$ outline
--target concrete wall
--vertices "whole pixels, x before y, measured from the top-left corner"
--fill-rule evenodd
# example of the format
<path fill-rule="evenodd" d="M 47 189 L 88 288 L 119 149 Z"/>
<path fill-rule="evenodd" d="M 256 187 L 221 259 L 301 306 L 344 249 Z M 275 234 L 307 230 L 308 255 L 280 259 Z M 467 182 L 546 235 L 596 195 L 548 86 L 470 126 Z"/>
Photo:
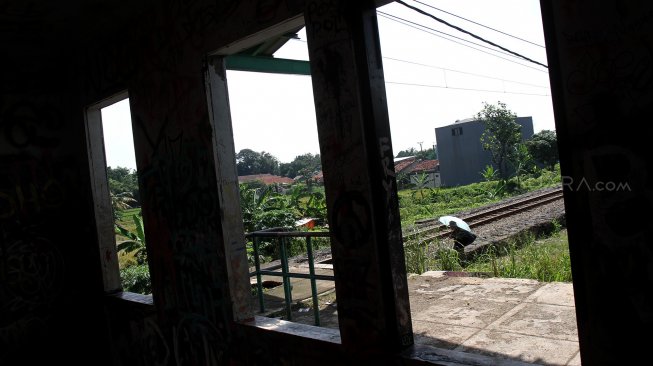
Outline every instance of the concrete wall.
<path fill-rule="evenodd" d="M 493 165 L 491 153 L 483 149 L 480 139 L 484 129 L 484 124 L 480 121 L 468 121 L 453 124 L 435 129 L 441 173 L 441 185 L 446 186 L 458 186 L 482 181 L 483 179 L 480 173 L 488 165 Z M 522 126 L 522 140 L 530 138 L 533 134 L 532 117 L 517 117 L 516 122 Z M 451 134 L 453 129 L 455 134 Z"/>

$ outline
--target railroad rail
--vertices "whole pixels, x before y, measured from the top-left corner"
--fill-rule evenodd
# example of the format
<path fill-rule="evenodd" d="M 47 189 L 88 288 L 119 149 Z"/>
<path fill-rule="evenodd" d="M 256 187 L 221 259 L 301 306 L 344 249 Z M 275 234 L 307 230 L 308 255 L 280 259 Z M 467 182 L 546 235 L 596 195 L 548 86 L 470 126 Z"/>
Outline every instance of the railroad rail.
<path fill-rule="evenodd" d="M 461 219 L 468 223 L 471 228 L 481 226 L 497 220 L 553 202 L 562 199 L 563 195 L 561 186 L 560 188 L 533 196 L 521 199 L 467 215 L 460 216 Z M 403 237 L 405 245 L 410 245 L 415 242 L 446 238 L 451 234 L 451 230 L 439 223 L 437 218 L 416 221 L 417 230 Z"/>

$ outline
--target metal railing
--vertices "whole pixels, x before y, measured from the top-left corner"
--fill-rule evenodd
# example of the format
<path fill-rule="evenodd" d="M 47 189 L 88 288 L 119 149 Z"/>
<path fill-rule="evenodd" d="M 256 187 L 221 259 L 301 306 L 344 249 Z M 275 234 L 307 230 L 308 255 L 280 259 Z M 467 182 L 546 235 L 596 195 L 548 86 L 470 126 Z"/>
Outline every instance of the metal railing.
<path fill-rule="evenodd" d="M 282 283 L 284 291 L 284 300 L 287 320 L 292 320 L 292 312 L 291 308 L 292 298 L 292 287 L 289 279 L 293 278 L 310 279 L 314 315 L 315 325 L 320 325 L 319 308 L 316 280 L 320 280 L 335 281 L 334 276 L 315 274 L 315 270 L 311 238 L 316 237 L 330 237 L 330 232 L 306 232 L 288 231 L 282 228 L 274 228 L 244 234 L 247 239 L 252 239 L 255 269 L 254 272 L 249 273 L 250 277 L 256 276 L 257 286 L 257 292 L 261 313 L 265 312 L 265 305 L 263 295 L 262 275 L 282 277 Z M 292 272 L 289 271 L 287 249 L 287 241 L 291 238 L 301 238 L 305 238 L 309 269 L 309 274 Z M 263 238 L 271 239 L 279 245 L 280 260 L 280 264 L 261 269 L 259 244 Z M 281 269 L 281 273 L 276 270 Z"/>

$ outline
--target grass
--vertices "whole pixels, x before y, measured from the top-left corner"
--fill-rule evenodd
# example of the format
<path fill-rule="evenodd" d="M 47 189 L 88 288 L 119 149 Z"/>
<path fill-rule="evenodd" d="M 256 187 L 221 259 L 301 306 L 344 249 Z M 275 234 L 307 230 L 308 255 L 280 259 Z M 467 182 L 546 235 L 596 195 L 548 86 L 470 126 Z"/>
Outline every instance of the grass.
<path fill-rule="evenodd" d="M 542 281 L 571 281 L 570 265 L 566 232 L 562 235 L 559 225 L 554 224 L 554 235 L 548 239 L 536 241 L 533 237 L 525 234 L 499 247 L 494 247 L 471 261 L 459 258 L 459 253 L 440 242 L 426 242 L 418 240 L 407 244 L 405 251 L 407 273 L 420 273 L 433 270 L 479 272 L 488 272 L 492 275 L 500 277 L 515 277 L 536 279 Z M 545 170 L 537 170 L 532 174 L 520 177 L 519 184 L 513 177 L 505 183 L 494 181 L 481 182 L 459 187 L 404 190 L 399 192 L 400 214 L 403 228 L 409 228 L 416 220 L 454 214 L 503 200 L 512 196 L 547 187 L 560 185 L 560 173 L 558 165 L 553 171 Z"/>
<path fill-rule="evenodd" d="M 420 243 L 406 248 L 406 264 L 408 273 L 421 273 L 432 270 L 453 271 L 463 271 L 473 273 L 483 272 L 496 277 L 533 279 L 544 282 L 571 282 L 571 269 L 566 230 L 554 230 L 552 235 L 545 238 L 535 239 L 532 234 L 523 234 L 499 247 L 493 247 L 470 262 L 459 259 L 457 251 L 443 247 L 440 243 Z"/>
<path fill-rule="evenodd" d="M 124 211 L 119 211 L 119 219 L 117 223 L 131 231 L 134 231 L 136 227 L 131 217 L 135 214 L 140 214 L 141 210 L 141 208 L 130 208 L 132 209 L 122 210 Z M 121 239 L 124 240 L 126 239 Z"/>
<path fill-rule="evenodd" d="M 535 240 L 532 235 L 526 235 L 511 241 L 505 246 L 499 249 L 495 247 L 480 256 L 472 263 L 466 267 L 466 271 L 477 272 L 490 272 L 493 276 L 509 278 L 524 278 L 533 279 L 544 282 L 572 282 L 571 269 L 566 230 L 563 230 L 548 238 Z"/>

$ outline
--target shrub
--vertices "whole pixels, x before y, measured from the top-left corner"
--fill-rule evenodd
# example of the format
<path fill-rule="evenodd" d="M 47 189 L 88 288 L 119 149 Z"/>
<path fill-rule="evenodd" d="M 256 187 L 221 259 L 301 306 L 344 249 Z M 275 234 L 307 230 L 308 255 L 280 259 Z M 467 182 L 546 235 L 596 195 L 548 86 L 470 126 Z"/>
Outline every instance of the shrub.
<path fill-rule="evenodd" d="M 122 286 L 124 291 L 126 291 L 144 294 L 151 294 L 151 283 L 149 269 L 145 263 L 140 265 L 135 265 L 124 268 L 120 270 Z"/>

